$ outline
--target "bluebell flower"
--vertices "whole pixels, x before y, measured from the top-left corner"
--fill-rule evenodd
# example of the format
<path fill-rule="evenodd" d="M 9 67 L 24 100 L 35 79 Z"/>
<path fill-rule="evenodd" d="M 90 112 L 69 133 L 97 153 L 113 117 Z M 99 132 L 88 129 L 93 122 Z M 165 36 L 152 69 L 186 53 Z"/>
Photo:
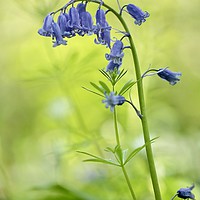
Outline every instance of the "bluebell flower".
<path fill-rule="evenodd" d="M 123 49 L 123 45 L 122 41 L 118 40 L 116 40 L 111 49 L 111 50 L 110 54 L 107 54 L 105 55 L 106 59 L 110 61 L 111 59 L 113 62 L 113 63 L 121 65 L 120 64 L 122 63 L 122 59 L 124 56 Z"/>
<path fill-rule="evenodd" d="M 106 20 L 106 18 L 104 10 L 100 9 L 98 9 L 96 13 L 96 25 L 100 28 L 107 28 L 108 24 Z"/>
<path fill-rule="evenodd" d="M 86 12 L 82 12 L 80 15 L 81 28 L 80 35 L 84 36 L 82 35 L 86 34 L 91 35 L 94 33 L 94 27 L 92 17 L 90 13 L 85 11 Z"/>
<path fill-rule="evenodd" d="M 76 8 L 80 16 L 81 13 L 86 11 L 86 4 L 82 3 L 79 3 Z"/>
<path fill-rule="evenodd" d="M 165 68 L 166 69 L 159 69 L 157 73 L 158 76 L 167 81 L 172 85 L 174 85 L 179 81 L 181 80 L 179 78 L 182 74 L 179 72 L 173 72 Z"/>
<path fill-rule="evenodd" d="M 43 26 L 42 28 L 38 30 L 38 33 L 43 36 L 50 37 L 52 34 L 52 26 L 53 18 L 51 14 L 49 14 L 45 17 L 44 21 Z"/>
<path fill-rule="evenodd" d="M 65 33 L 67 29 L 67 23 L 69 19 L 68 15 L 66 13 L 62 13 L 62 11 L 58 17 L 58 18 L 57 22 L 60 28 L 62 36 L 64 36 Z"/>
<path fill-rule="evenodd" d="M 186 199 L 193 199 L 194 200 L 195 198 L 194 193 L 193 195 L 191 191 L 194 187 L 194 185 L 190 186 L 192 187 L 186 188 L 182 188 L 177 191 L 177 195 L 179 198 Z"/>
<path fill-rule="evenodd" d="M 54 47 L 61 45 L 61 44 L 65 45 L 68 43 L 64 40 L 63 39 L 62 35 L 59 25 L 57 23 L 53 22 L 52 24 L 53 34 L 53 38 L 54 38 L 57 40 L 52 42 L 54 43 L 53 46 Z"/>
<path fill-rule="evenodd" d="M 81 28 L 80 23 L 80 19 L 78 11 L 75 7 L 71 7 L 69 11 L 69 17 L 68 26 L 74 30 L 76 32 L 78 32 Z"/>
<path fill-rule="evenodd" d="M 95 39 L 95 43 L 98 44 L 107 45 L 110 49 L 110 32 L 111 28 L 106 20 L 105 12 L 101 9 L 98 9 L 96 13 L 96 25 L 94 33 L 97 35 L 97 39 Z"/>
<path fill-rule="evenodd" d="M 121 63 L 117 64 L 119 63 L 115 63 L 111 60 L 108 64 L 106 68 L 107 73 L 108 72 L 113 72 L 116 68 L 119 73 L 119 69 L 121 65 Z"/>
<path fill-rule="evenodd" d="M 135 19 L 135 22 L 133 22 L 137 25 L 140 25 L 147 20 L 145 18 L 149 17 L 150 15 L 147 11 L 143 12 L 140 8 L 132 4 L 128 4 L 127 6 L 127 10 L 130 15 Z"/>
<path fill-rule="evenodd" d="M 102 103 L 105 103 L 107 109 L 108 108 L 110 107 L 110 109 L 113 113 L 114 109 L 114 107 L 117 105 L 122 105 L 126 100 L 123 96 L 119 95 L 115 95 L 114 91 L 113 93 L 112 91 L 109 95 L 105 94 L 105 98 L 107 99 L 103 100 L 102 99 Z"/>
<path fill-rule="evenodd" d="M 76 8 L 79 14 L 80 21 L 80 25 L 81 27 L 79 31 L 78 32 L 79 35 L 84 36 L 85 34 L 92 35 L 94 32 L 94 27 L 92 17 L 90 13 L 86 11 L 86 4 L 80 3 L 79 3 Z"/>
<path fill-rule="evenodd" d="M 76 35 L 74 30 L 72 29 L 74 28 L 69 27 L 69 15 L 67 13 L 63 13 L 61 12 L 58 18 L 57 22 L 60 28 L 62 36 L 65 37 L 71 38 L 72 37 Z"/>

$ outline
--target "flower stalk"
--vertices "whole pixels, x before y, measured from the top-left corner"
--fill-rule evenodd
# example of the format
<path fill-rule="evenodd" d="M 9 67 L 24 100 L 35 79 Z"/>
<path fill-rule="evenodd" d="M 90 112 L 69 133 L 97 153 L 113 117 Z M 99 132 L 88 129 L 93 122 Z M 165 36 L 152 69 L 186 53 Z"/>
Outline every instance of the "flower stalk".
<path fill-rule="evenodd" d="M 161 200 L 161 194 L 158 179 L 155 165 L 152 148 L 150 141 L 150 137 L 147 119 L 146 112 L 145 101 L 143 87 L 143 83 L 141 78 L 141 74 L 138 56 L 137 57 L 137 52 L 134 44 L 133 39 L 129 31 L 128 27 L 123 19 L 120 14 L 119 14 L 113 9 L 107 5 L 105 4 L 102 5 L 104 6 L 110 10 L 119 20 L 123 26 L 126 32 L 129 33 L 129 39 L 130 47 L 135 68 L 137 83 L 138 94 L 139 100 L 140 109 L 142 116 L 141 120 L 143 132 L 144 140 L 147 145 L 146 146 L 146 151 L 149 168 L 155 197 L 156 200 Z"/>
<path fill-rule="evenodd" d="M 121 163 L 121 168 L 125 178 L 131 194 L 133 200 L 136 200 L 136 197 L 133 189 L 128 175 L 124 165 L 125 164 Z M 121 146 L 120 141 L 118 128 L 117 123 L 117 115 L 116 108 L 114 108 L 114 114 L 113 112 L 114 118 L 114 122 L 115 132 L 117 145 L 120 147 Z"/>

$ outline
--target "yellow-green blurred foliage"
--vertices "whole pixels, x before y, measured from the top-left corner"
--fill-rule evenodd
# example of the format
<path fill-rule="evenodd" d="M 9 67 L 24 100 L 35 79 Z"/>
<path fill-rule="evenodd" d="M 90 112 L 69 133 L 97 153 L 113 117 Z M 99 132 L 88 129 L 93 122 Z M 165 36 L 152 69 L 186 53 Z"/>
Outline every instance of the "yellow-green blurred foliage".
<path fill-rule="evenodd" d="M 90 81 L 97 82 L 104 77 L 97 71 L 108 65 L 104 55 L 109 50 L 102 46 L 94 44 L 94 36 L 77 37 L 68 39 L 68 45 L 52 48 L 51 39 L 42 37 L 37 34 L 37 30 L 42 26 L 43 19 L 46 14 L 63 6 L 67 1 L 33 0 L 9 0 L 0 2 L 0 48 L 0 65 L 1 69 L 0 80 L 0 199 L 29 200 L 59 199 L 126 200 L 130 198 L 128 189 L 120 170 L 114 167 L 91 163 L 83 163 L 84 155 L 78 154 L 76 150 L 86 151 L 109 158 L 109 154 L 103 150 L 108 146 L 115 147 L 115 140 L 113 128 L 112 114 L 101 102 L 101 98 L 83 90 L 82 86 L 91 88 Z M 181 71 L 183 75 L 178 85 L 172 86 L 157 77 L 147 77 L 144 82 L 145 93 L 150 130 L 152 137 L 160 136 L 153 145 L 158 175 L 164 200 L 170 199 L 180 187 L 186 187 L 195 182 L 196 186 L 194 192 L 199 200 L 200 168 L 200 110 L 199 106 L 200 98 L 200 4 L 199 0 L 188 1 L 182 0 L 142 1 L 128 1 L 128 3 L 134 3 L 150 13 L 150 18 L 140 27 L 134 25 L 133 19 L 125 13 L 123 14 L 131 29 L 138 52 L 142 71 L 147 70 L 150 66 L 156 68 L 169 66 L 172 71 Z M 120 131 L 123 147 L 133 149 L 143 144 L 140 121 L 135 115 L 131 107 L 126 104 L 118 109 L 118 116 Z M 127 167 L 131 181 L 139 200 L 154 200 L 144 149 L 131 162 Z M 126 49 L 122 68 L 128 69 L 128 73 L 121 84 L 130 79 L 135 79 L 134 71 L 130 51 Z M 120 25 L 111 13 L 108 13 L 108 20 L 113 27 L 120 29 Z M 138 107 L 136 86 L 132 90 L 132 99 Z M 94 15 L 98 5 L 89 4 L 88 7 Z M 106 2 L 117 8 L 116 2 L 107 0 Z M 113 31 L 113 35 L 117 37 L 122 36 Z M 126 0 L 120 0 L 121 4 L 127 4 Z"/>

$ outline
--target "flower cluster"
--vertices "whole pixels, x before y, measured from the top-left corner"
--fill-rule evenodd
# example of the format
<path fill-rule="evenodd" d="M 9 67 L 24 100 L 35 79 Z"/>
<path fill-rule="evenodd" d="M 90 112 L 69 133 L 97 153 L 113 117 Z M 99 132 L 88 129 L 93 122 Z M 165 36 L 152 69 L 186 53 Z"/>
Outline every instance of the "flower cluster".
<path fill-rule="evenodd" d="M 111 27 L 108 23 L 106 19 L 106 12 L 101 8 L 103 4 L 100 0 L 98 8 L 95 15 L 95 24 L 92 16 L 86 9 L 87 5 L 87 0 L 85 4 L 84 2 L 79 3 L 75 6 L 75 0 L 72 0 L 62 8 L 58 10 L 47 15 L 44 20 L 43 26 L 38 31 L 39 34 L 46 37 L 52 37 L 53 43 L 53 47 L 56 47 L 60 45 L 67 45 L 65 38 L 69 38 L 73 37 L 77 35 L 81 36 L 90 35 L 96 35 L 96 38 L 94 40 L 95 43 L 104 45 L 109 48 L 110 52 L 105 54 L 105 57 L 108 62 L 106 68 L 106 72 L 111 73 L 120 73 L 119 69 L 122 64 L 122 60 L 124 56 L 124 45 L 122 40 L 125 36 L 129 37 L 129 33 L 124 33 L 121 39 L 111 39 Z M 122 15 L 122 11 L 126 8 L 126 12 L 135 19 L 135 24 L 140 25 L 146 21 L 146 18 L 150 16 L 147 11 L 143 11 L 138 7 L 132 4 L 124 5 L 118 14 Z M 177 72 L 172 72 L 166 69 L 158 69 L 160 70 L 155 70 L 157 75 L 163 79 L 167 80 L 171 85 L 175 85 L 180 79 L 181 73 Z M 110 107 L 111 111 L 113 111 L 115 105 L 122 105 L 124 102 L 124 97 L 110 93 L 110 95 L 105 95 L 106 99 L 102 103 L 106 103 L 106 107 Z M 55 16 L 59 11 L 59 16 L 55 20 Z M 118 102 L 120 98 L 122 101 Z M 144 76 L 149 72 L 147 71 Z"/>
<path fill-rule="evenodd" d="M 96 20 L 96 24 L 94 24 L 91 14 L 87 10 L 86 12 L 86 7 L 87 3 L 80 3 L 75 7 L 73 2 L 71 7 L 68 13 L 66 11 L 67 7 L 71 4 L 67 4 L 67 5 L 55 12 L 53 12 L 47 15 L 44 20 L 43 27 L 37 31 L 39 34 L 46 37 L 52 37 L 53 41 L 53 47 L 61 45 L 66 45 L 67 41 L 63 38 L 69 38 L 73 37 L 77 34 L 81 36 L 87 35 L 91 35 L 95 34 L 97 38 L 93 41 L 97 44 L 105 45 L 111 49 L 111 38 L 110 34 L 111 28 L 106 19 L 106 15 L 105 11 L 101 9 L 101 6 L 99 6 L 95 16 Z M 149 16 L 148 12 L 143 12 L 140 8 L 130 3 L 127 7 L 127 11 L 135 20 L 135 24 L 140 25 L 145 22 L 147 17 Z M 115 67 L 119 67 L 121 63 L 117 60 L 118 61 L 111 59 L 108 68 L 108 70 Z M 59 11 L 61 11 L 56 21 L 54 19 L 55 14 Z M 119 46 L 124 45 L 119 42 L 115 46 Z M 120 60 L 123 55 L 118 55 Z M 110 54 L 115 53 L 114 51 Z M 119 12 L 121 13 L 123 9 Z M 115 51 L 115 49 L 117 48 L 113 47 Z"/>
<path fill-rule="evenodd" d="M 57 19 L 57 22 L 54 21 L 54 17 L 55 13 L 53 12 L 47 15 L 44 20 L 43 27 L 37 31 L 39 34 L 46 37 L 52 37 L 54 45 L 52 46 L 55 47 L 61 45 L 61 44 L 66 45 L 67 43 L 64 39 L 65 37 L 70 38 L 76 36 L 76 34 L 81 35 L 79 36 L 90 35 L 94 34 L 98 37 L 95 39 L 95 43 L 100 44 L 106 45 L 110 48 L 110 32 L 111 28 L 106 20 L 105 11 L 103 10 L 99 7 L 96 13 L 96 24 L 93 23 L 93 21 L 92 17 L 90 13 L 86 11 L 86 4 L 82 3 L 79 3 L 76 7 L 72 6 L 67 14 L 66 9 L 61 9 L 60 13 Z"/>

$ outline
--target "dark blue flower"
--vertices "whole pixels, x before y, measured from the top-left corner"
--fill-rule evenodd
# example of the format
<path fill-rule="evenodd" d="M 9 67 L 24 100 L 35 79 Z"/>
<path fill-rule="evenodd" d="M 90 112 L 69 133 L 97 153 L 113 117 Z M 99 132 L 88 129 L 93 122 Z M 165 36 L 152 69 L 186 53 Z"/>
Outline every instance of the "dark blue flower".
<path fill-rule="evenodd" d="M 108 24 L 106 20 L 106 18 L 104 10 L 100 9 L 98 9 L 96 13 L 96 25 L 100 28 L 107 28 Z"/>
<path fill-rule="evenodd" d="M 52 26 L 53 18 L 51 14 L 49 14 L 45 17 L 44 21 L 43 26 L 42 28 L 38 30 L 38 32 L 40 35 L 50 37 L 52 34 Z"/>
<path fill-rule="evenodd" d="M 94 27 L 92 17 L 90 13 L 88 12 L 83 12 L 80 14 L 81 24 L 81 30 L 82 34 L 80 35 L 89 34 L 87 35 L 92 35 L 94 32 Z"/>
<path fill-rule="evenodd" d="M 123 50 L 123 45 L 122 41 L 118 40 L 116 40 L 111 49 L 111 50 L 110 54 L 106 54 L 105 56 L 107 60 L 111 60 L 114 61 L 112 62 L 116 64 L 120 64 L 122 63 L 122 59 L 124 55 Z"/>
<path fill-rule="evenodd" d="M 95 43 L 98 44 L 107 45 L 110 49 L 110 32 L 111 28 L 107 22 L 106 20 L 105 13 L 102 9 L 98 9 L 96 13 L 96 26 L 94 32 L 97 36 L 97 39 L 95 39 Z"/>
<path fill-rule="evenodd" d="M 79 14 L 80 21 L 80 25 L 81 27 L 79 31 L 78 32 L 79 35 L 84 36 L 86 34 L 90 35 L 94 33 L 94 27 L 92 17 L 90 13 L 86 11 L 86 5 L 87 4 L 79 3 L 76 8 Z"/>
<path fill-rule="evenodd" d="M 80 3 L 79 3 L 76 8 L 80 16 L 81 13 L 86 11 L 86 4 Z"/>
<path fill-rule="evenodd" d="M 118 72 L 119 70 L 120 65 L 121 67 L 121 63 L 117 64 L 119 63 L 115 63 L 111 60 L 107 66 L 106 69 L 107 72 L 112 72 L 116 69 Z"/>
<path fill-rule="evenodd" d="M 114 91 L 113 93 L 112 91 L 109 95 L 105 94 L 105 98 L 107 99 L 103 100 L 102 99 L 102 103 L 105 103 L 106 104 L 106 108 L 109 108 L 110 106 L 110 109 L 113 113 L 114 109 L 114 107 L 117 105 L 122 105 L 126 100 L 123 96 L 119 95 L 115 95 Z"/>
<path fill-rule="evenodd" d="M 59 25 L 57 23 L 53 22 L 52 24 L 53 34 L 53 38 L 54 38 L 57 40 L 52 42 L 54 43 L 53 46 L 54 47 L 61 45 L 61 44 L 65 45 L 68 43 L 64 40 L 63 39 L 62 35 Z"/>
<path fill-rule="evenodd" d="M 78 11 L 75 7 L 71 7 L 69 11 L 69 19 L 68 26 L 74 30 L 76 32 L 78 32 L 81 28 L 80 23 L 80 19 Z"/>
<path fill-rule="evenodd" d="M 191 191 L 194 187 L 194 185 L 190 186 L 192 187 L 186 188 L 182 188 L 177 191 L 177 195 L 179 198 L 186 199 L 193 199 L 194 200 L 195 198 L 194 194 L 191 193 Z"/>
<path fill-rule="evenodd" d="M 111 42 L 110 35 L 110 29 L 101 29 L 97 34 L 96 33 L 97 37 L 94 41 L 96 44 L 100 44 L 105 45 L 110 48 L 110 40 Z"/>
<path fill-rule="evenodd" d="M 163 79 L 168 81 L 171 85 L 175 85 L 178 81 L 180 81 L 179 77 L 182 75 L 180 72 L 173 72 L 165 68 L 166 69 L 159 69 L 157 73 L 159 77 L 161 77 Z"/>
<path fill-rule="evenodd" d="M 58 21 L 57 22 L 60 28 L 62 36 L 65 37 L 71 38 L 72 37 L 76 35 L 74 30 L 72 29 L 74 28 L 69 27 L 69 15 L 67 13 L 63 13 L 61 12 L 58 18 Z"/>
<path fill-rule="evenodd" d="M 64 36 L 65 33 L 67 29 L 67 23 L 69 19 L 68 15 L 66 13 L 62 13 L 62 11 L 58 17 L 58 18 L 57 22 L 60 28 L 62 36 Z"/>
<path fill-rule="evenodd" d="M 137 25 L 140 25 L 147 20 L 144 18 L 146 18 L 150 16 L 148 12 L 147 11 L 143 12 L 140 8 L 132 4 L 128 4 L 127 6 L 127 10 L 130 15 L 135 19 L 135 22 L 133 22 Z"/>

